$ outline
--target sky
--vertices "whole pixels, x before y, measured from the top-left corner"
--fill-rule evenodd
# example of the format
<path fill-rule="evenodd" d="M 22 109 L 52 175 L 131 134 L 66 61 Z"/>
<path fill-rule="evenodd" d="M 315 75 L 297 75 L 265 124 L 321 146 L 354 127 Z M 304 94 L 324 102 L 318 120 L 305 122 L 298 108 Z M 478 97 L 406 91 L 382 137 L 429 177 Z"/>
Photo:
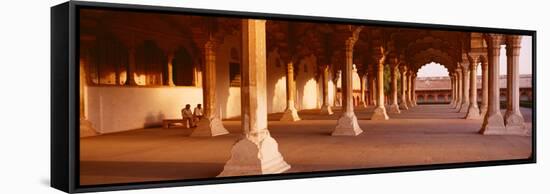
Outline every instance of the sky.
<path fill-rule="evenodd" d="M 532 74 L 532 36 L 523 36 L 522 38 L 520 54 L 520 65 L 519 70 L 520 74 Z M 448 76 L 448 72 L 446 68 L 438 63 L 431 63 L 427 64 L 420 68 L 417 74 L 418 77 L 431 77 Z M 504 44 L 501 48 L 500 59 L 500 75 L 506 75 L 507 68 L 506 57 L 506 52 Z M 478 65 L 477 74 L 481 76 L 481 69 Z"/>

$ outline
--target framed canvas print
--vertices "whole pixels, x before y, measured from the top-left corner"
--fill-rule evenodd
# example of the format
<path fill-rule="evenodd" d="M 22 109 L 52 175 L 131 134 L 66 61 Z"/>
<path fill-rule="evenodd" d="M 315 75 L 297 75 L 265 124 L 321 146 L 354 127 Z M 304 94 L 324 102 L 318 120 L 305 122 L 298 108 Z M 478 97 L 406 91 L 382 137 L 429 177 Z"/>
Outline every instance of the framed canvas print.
<path fill-rule="evenodd" d="M 84 192 L 315 177 L 531 163 L 536 162 L 535 148 L 536 70 L 536 32 L 529 30 L 505 29 L 290 15 L 90 2 L 70 1 L 51 8 L 51 85 L 52 89 L 51 114 L 51 186 L 66 192 Z"/>

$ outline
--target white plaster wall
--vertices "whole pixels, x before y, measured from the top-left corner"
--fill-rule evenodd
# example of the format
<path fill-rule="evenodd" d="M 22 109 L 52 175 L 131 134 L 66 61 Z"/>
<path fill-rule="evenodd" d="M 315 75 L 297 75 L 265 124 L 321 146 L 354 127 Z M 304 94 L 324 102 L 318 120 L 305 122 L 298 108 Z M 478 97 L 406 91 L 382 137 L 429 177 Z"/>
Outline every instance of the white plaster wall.
<path fill-rule="evenodd" d="M 86 114 L 88 119 L 96 130 L 101 133 L 109 133 L 155 126 L 160 126 L 163 118 L 181 118 L 181 109 L 187 104 L 191 104 L 192 108 L 197 104 L 202 102 L 202 89 L 195 87 L 135 87 L 113 86 L 89 86 L 85 88 L 87 95 L 87 105 Z"/>
<path fill-rule="evenodd" d="M 307 109 L 311 109 L 320 108 L 318 95 L 322 95 L 318 89 L 318 80 L 316 79 L 317 73 L 317 66 L 316 59 L 313 55 L 308 57 L 306 57 L 299 62 L 299 71 L 296 78 L 297 98 L 297 110 Z"/>

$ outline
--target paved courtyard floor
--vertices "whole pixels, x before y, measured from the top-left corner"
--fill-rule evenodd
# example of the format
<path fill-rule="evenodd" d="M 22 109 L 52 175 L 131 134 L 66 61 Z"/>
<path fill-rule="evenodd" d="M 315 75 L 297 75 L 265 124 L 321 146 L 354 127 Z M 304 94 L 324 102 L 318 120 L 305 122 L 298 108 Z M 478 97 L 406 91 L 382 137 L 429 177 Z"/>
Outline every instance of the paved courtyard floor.
<path fill-rule="evenodd" d="M 296 122 L 283 122 L 277 121 L 282 114 L 269 114 L 269 129 L 273 137 L 278 141 L 280 151 L 286 160 L 292 167 L 289 172 L 317 171 L 343 169 L 449 163 L 494 160 L 528 158 L 531 154 L 531 137 L 523 136 L 486 136 L 478 134 L 482 120 L 464 120 L 465 113 L 457 113 L 447 105 L 421 105 L 410 110 L 403 111 L 399 114 L 389 114 L 391 120 L 383 121 L 369 121 L 373 109 L 355 108 L 360 125 L 364 132 L 357 137 L 334 137 L 330 135 L 341 112 L 337 109 L 334 115 L 319 115 L 319 110 L 306 110 L 298 112 L 303 120 Z M 173 180 L 214 177 L 221 172 L 225 163 L 229 158 L 232 145 L 241 137 L 240 122 L 236 118 L 224 121 L 225 127 L 230 131 L 229 135 L 214 137 L 189 137 L 191 129 L 177 127 L 168 129 L 154 128 L 135 130 L 80 139 L 81 144 L 80 159 L 81 185 L 167 180 Z M 529 129 L 532 121 L 531 109 L 521 108 Z"/>

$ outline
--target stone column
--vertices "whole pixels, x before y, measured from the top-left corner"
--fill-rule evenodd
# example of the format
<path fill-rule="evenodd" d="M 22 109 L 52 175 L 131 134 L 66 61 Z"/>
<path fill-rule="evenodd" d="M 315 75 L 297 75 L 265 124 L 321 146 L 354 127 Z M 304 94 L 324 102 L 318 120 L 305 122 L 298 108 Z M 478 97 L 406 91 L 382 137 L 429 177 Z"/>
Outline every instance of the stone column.
<path fill-rule="evenodd" d="M 477 62 L 474 60 L 470 58 L 469 61 L 469 66 L 470 72 L 469 76 L 470 80 L 470 88 L 469 86 L 470 92 L 469 91 L 470 97 L 470 103 L 466 117 L 466 119 L 481 119 L 480 111 L 479 110 L 477 100 L 477 74 L 476 76 L 477 68 Z"/>
<path fill-rule="evenodd" d="M 359 102 L 360 106 L 364 107 L 365 108 L 367 107 L 366 98 L 366 75 L 361 75 L 360 77 L 361 87 L 360 85 L 361 93 L 361 98 Z"/>
<path fill-rule="evenodd" d="M 168 52 L 167 59 L 168 59 L 167 66 L 167 75 L 165 79 L 164 84 L 168 86 L 175 86 L 174 82 L 173 81 L 173 66 L 174 52 Z"/>
<path fill-rule="evenodd" d="M 79 122 L 79 136 L 80 138 L 94 136 L 99 134 L 92 124 L 88 119 L 87 121 L 86 108 L 87 106 L 85 98 L 87 98 L 86 88 L 88 83 L 86 79 L 87 78 L 85 69 L 87 68 L 83 59 L 80 59 L 80 63 L 79 82 L 79 105 L 80 109 L 79 116 L 80 117 Z"/>
<path fill-rule="evenodd" d="M 455 107 L 453 108 L 458 111 L 459 111 L 461 107 L 462 103 L 463 95 L 463 88 L 462 69 L 459 67 L 457 67 L 455 71 L 456 75 L 456 79 L 458 84 L 457 85 L 457 102 Z"/>
<path fill-rule="evenodd" d="M 217 176 L 233 176 L 254 175 L 282 173 L 290 169 L 290 165 L 286 163 L 278 148 L 278 144 L 275 139 L 271 137 L 267 127 L 268 122 L 267 117 L 266 66 L 266 55 L 265 20 L 242 19 L 242 47 L 241 82 L 241 122 L 244 135 L 238 142 L 234 144 L 231 153 L 231 157 L 224 167 L 223 171 Z"/>
<path fill-rule="evenodd" d="M 455 87 L 456 85 L 454 73 L 453 73 L 449 75 L 449 77 L 451 80 L 451 104 L 450 102 L 451 107 L 454 107 L 456 102 L 455 103 L 456 98 L 455 93 Z"/>
<path fill-rule="evenodd" d="M 377 61 L 377 77 L 376 86 L 377 94 L 376 92 L 377 102 L 376 107 L 372 116 L 371 115 L 371 120 L 388 120 L 389 118 L 386 111 L 385 107 L 384 90 L 384 69 L 385 57 L 383 53 L 382 55 Z"/>
<path fill-rule="evenodd" d="M 469 90 L 470 84 L 469 86 L 470 78 L 470 72 L 468 68 L 465 64 L 462 64 L 462 88 L 462 104 L 461 104 L 459 112 L 464 113 L 466 113 L 470 104 L 469 95 Z"/>
<path fill-rule="evenodd" d="M 342 77 L 342 93 L 343 103 L 342 107 L 344 111 L 338 120 L 337 125 L 335 129 L 332 133 L 333 136 L 356 136 L 363 132 L 358 123 L 357 118 L 354 112 L 353 97 L 353 86 L 352 88 L 353 79 L 352 75 L 353 69 L 353 45 L 356 41 L 351 38 L 347 38 L 345 46 L 345 63 L 343 68 Z"/>
<path fill-rule="evenodd" d="M 202 89 L 203 89 L 203 118 L 196 124 L 197 126 L 193 131 L 190 136 L 215 136 L 227 134 L 229 133 L 225 128 L 218 114 L 217 108 L 216 87 L 216 59 L 215 52 L 217 44 L 214 40 L 208 40 L 204 45 L 203 51 L 204 63 L 204 81 Z"/>
<path fill-rule="evenodd" d="M 376 106 L 376 102 L 375 95 L 376 94 L 375 89 L 375 74 L 376 74 L 375 70 L 374 65 L 369 65 L 368 68 L 368 78 L 367 76 L 368 83 L 368 87 L 369 97 L 368 95 L 369 101 L 369 105 L 374 106 Z"/>
<path fill-rule="evenodd" d="M 294 66 L 292 61 L 288 61 L 286 66 L 287 68 L 286 82 L 287 106 L 285 111 L 282 116 L 280 120 L 283 121 L 296 121 L 301 120 L 295 107 L 295 98 L 296 84 L 294 80 Z"/>
<path fill-rule="evenodd" d="M 410 108 L 414 107 L 413 103 L 412 102 L 412 71 L 410 70 L 409 69 L 407 73 L 406 77 L 407 75 L 406 81 L 407 79 L 407 91 L 406 102 L 408 107 Z"/>
<path fill-rule="evenodd" d="M 482 70 L 482 88 L 481 90 L 482 94 L 481 111 L 481 116 L 484 117 L 485 117 L 488 107 L 488 77 L 488 65 L 487 60 L 483 60 L 481 64 Z"/>
<path fill-rule="evenodd" d="M 136 65 L 135 48 L 130 48 L 128 51 L 128 63 L 126 71 L 126 80 L 125 85 L 130 86 L 135 86 L 137 85 L 134 74 Z"/>
<path fill-rule="evenodd" d="M 503 39 L 502 35 L 496 34 L 485 34 L 484 37 L 487 43 L 488 61 L 488 78 L 488 109 L 486 114 L 484 120 L 480 133 L 485 134 L 506 134 L 506 129 L 504 124 L 504 120 L 500 111 L 499 86 L 499 69 L 500 63 L 499 59 L 500 55 L 500 46 Z"/>
<path fill-rule="evenodd" d="M 507 110 L 505 116 L 505 121 L 506 129 L 509 133 L 526 134 L 524 123 L 524 119 L 520 111 L 519 100 L 520 95 L 519 90 L 519 57 L 521 45 L 521 36 L 517 35 L 506 35 L 506 44 L 507 66 Z"/>
<path fill-rule="evenodd" d="M 325 114 L 332 115 L 333 113 L 332 108 L 329 102 L 329 79 L 330 67 L 329 65 L 325 65 L 324 67 L 323 65 L 323 75 L 322 73 L 323 81 L 323 104 L 321 108 L 321 114 Z"/>
<path fill-rule="evenodd" d="M 399 70 L 398 69 L 398 63 L 394 63 L 391 67 L 390 71 L 391 81 L 392 103 L 391 103 L 389 112 L 392 113 L 400 113 L 398 102 L 398 86 L 397 81 L 398 83 L 397 76 Z"/>
<path fill-rule="evenodd" d="M 401 97 L 400 108 L 404 110 L 408 110 L 409 109 L 407 103 L 407 82 L 408 84 L 406 72 L 407 72 L 407 66 L 403 65 L 401 67 L 400 65 L 400 70 L 401 76 L 400 74 L 401 80 Z"/>
<path fill-rule="evenodd" d="M 411 101 L 412 99 L 411 105 L 412 103 L 413 107 L 417 106 L 417 102 L 416 87 L 416 79 L 417 75 L 418 74 L 414 73 L 412 75 L 411 86 L 412 94 Z"/>

